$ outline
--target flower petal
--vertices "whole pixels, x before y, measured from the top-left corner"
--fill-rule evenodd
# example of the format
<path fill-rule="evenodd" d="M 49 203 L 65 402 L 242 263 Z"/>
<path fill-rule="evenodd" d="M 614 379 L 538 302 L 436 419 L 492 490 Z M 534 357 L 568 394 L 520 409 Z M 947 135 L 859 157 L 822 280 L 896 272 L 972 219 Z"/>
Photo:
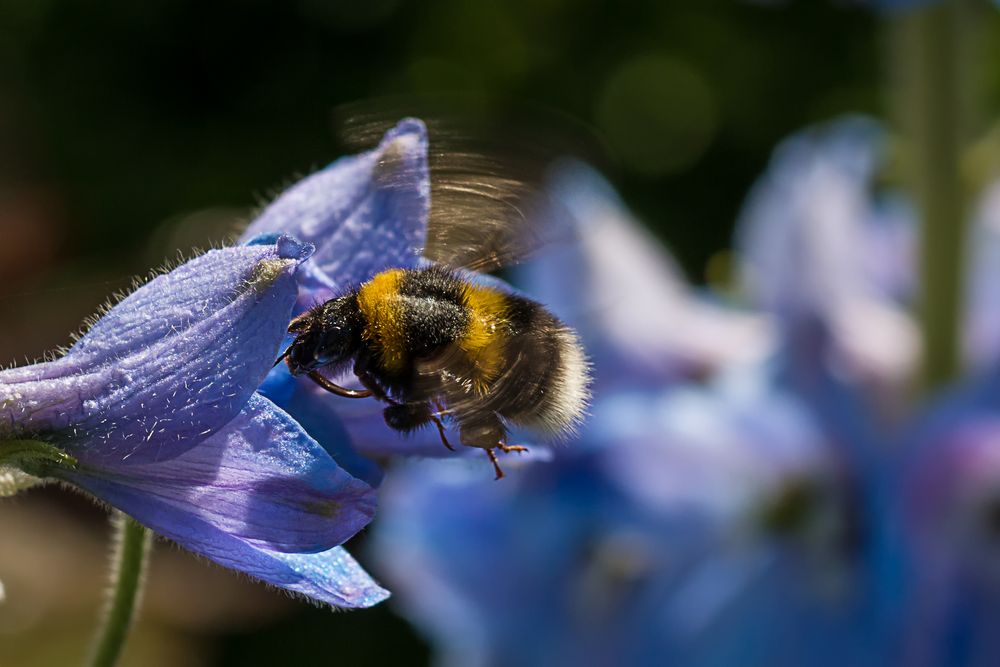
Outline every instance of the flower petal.
<path fill-rule="evenodd" d="M 425 244 L 430 191 L 427 157 L 427 134 L 423 123 L 415 119 L 404 119 L 386 134 L 377 148 L 358 155 L 339 159 L 325 169 L 302 180 L 284 192 L 252 222 L 239 240 L 249 243 L 262 234 L 287 233 L 316 245 L 317 251 L 302 277 L 303 292 L 311 292 L 313 299 L 327 299 L 338 289 L 362 281 L 386 267 L 414 266 Z"/>
<path fill-rule="evenodd" d="M 828 485 L 836 467 L 833 449 L 807 409 L 795 396 L 770 386 L 769 378 L 755 368 L 731 374 L 710 387 L 690 386 L 673 387 L 655 394 L 648 392 L 614 392 L 594 404 L 590 438 L 603 442 L 607 473 L 620 484 L 623 492 L 634 497 L 644 506 L 667 512 L 692 513 L 721 522 L 745 521 L 748 513 L 779 494 L 790 480 L 809 481 L 818 488 Z"/>
<path fill-rule="evenodd" d="M 117 343 L 112 335 L 107 346 L 101 334 L 96 343 L 105 358 L 111 350 L 128 352 L 99 372 L 109 383 L 100 394 L 83 402 L 84 418 L 74 423 L 73 433 L 63 433 L 67 446 L 83 463 L 120 462 L 139 464 L 167 459 L 179 454 L 222 427 L 241 410 L 273 364 L 283 338 L 297 290 L 292 274 L 299 258 L 285 259 L 271 250 L 257 248 L 258 260 L 239 273 L 207 274 L 195 278 L 190 293 L 203 294 L 184 311 L 170 311 L 165 320 L 188 325 L 174 332 L 162 331 L 163 323 L 147 316 L 151 329 L 163 338 L 137 349 L 134 339 L 147 340 L 146 329 L 137 321 L 134 326 L 135 334 L 124 344 Z M 153 282 L 141 297 L 167 293 L 171 281 Z M 232 248 L 213 252 L 226 256 L 240 257 L 248 249 Z M 129 304 L 122 303 L 123 320 L 133 319 Z M 100 327 L 102 335 L 110 324 Z"/>
<path fill-rule="evenodd" d="M 277 586 L 335 606 L 358 608 L 370 607 L 388 598 L 390 593 L 378 585 L 343 548 L 338 547 L 318 554 L 261 553 L 257 555 L 248 553 L 235 565 L 252 576 Z"/>
<path fill-rule="evenodd" d="M 871 477 L 870 482 L 880 485 L 886 434 L 890 428 L 875 409 L 886 406 L 866 399 L 865 386 L 859 386 L 829 352 L 834 346 L 833 335 L 824 322 L 816 318 L 809 319 L 803 318 L 787 330 L 783 346 L 775 361 L 776 382 L 807 405 L 824 432 L 828 434 L 859 473 Z M 888 399 L 899 399 L 897 394 L 884 397 Z"/>
<path fill-rule="evenodd" d="M 121 509 L 154 530 L 182 542 L 198 538 L 193 519 L 254 546 L 273 551 L 318 552 L 343 543 L 369 522 L 375 513 L 375 493 L 371 487 L 340 469 L 328 454 L 294 420 L 261 395 L 253 395 L 242 412 L 223 429 L 181 455 L 164 462 L 105 469 L 85 466 L 55 473 Z"/>
<path fill-rule="evenodd" d="M 823 128 L 806 131 L 784 142 L 776 151 L 767 172 L 754 186 L 740 219 L 737 240 L 741 253 L 745 285 L 754 299 L 787 325 L 803 318 L 820 317 L 831 330 L 836 351 L 850 369 L 883 383 L 900 383 L 914 371 L 919 352 L 919 338 L 915 324 L 899 302 L 905 296 L 912 270 L 915 237 L 913 219 L 907 206 L 900 200 L 875 200 L 871 186 L 882 152 L 883 136 L 878 126 L 864 119 L 850 118 Z"/>
<path fill-rule="evenodd" d="M 584 164 L 568 163 L 556 172 L 551 186 L 553 197 L 567 208 L 577 228 L 579 242 L 546 253 L 544 260 L 525 264 L 523 275 L 530 287 L 527 291 L 580 331 L 587 349 L 597 363 L 597 381 L 602 381 L 601 358 L 610 355 L 609 365 L 619 370 L 623 363 L 638 374 L 653 375 L 658 381 L 665 375 L 683 374 L 761 357 L 770 347 L 770 333 L 764 318 L 721 308 L 695 296 L 669 252 L 634 219 L 606 181 Z"/>
<path fill-rule="evenodd" d="M 226 248 L 212 251 L 148 282 L 105 314 L 62 360 L 0 372 L 0 432 L 18 434 L 38 434 L 63 446 L 84 463 L 123 461 L 134 463 L 165 459 L 179 454 L 214 432 L 238 413 L 272 365 L 285 331 L 297 290 L 291 273 L 312 248 L 285 236 L 269 246 Z"/>
<path fill-rule="evenodd" d="M 377 464 L 361 455 L 354 449 L 352 439 L 341 420 L 341 411 L 354 407 L 357 402 L 366 403 L 383 428 L 388 431 L 381 416 L 381 406 L 375 400 L 353 401 L 335 396 L 323 390 L 310 380 L 291 376 L 284 365 L 280 365 L 271 372 L 260 388 L 260 393 L 278 405 L 296 420 L 333 458 L 343 468 L 356 477 L 376 487 L 382 480 L 382 470 Z"/>
<path fill-rule="evenodd" d="M 191 517 L 176 509 L 168 507 L 162 511 L 164 523 L 179 530 L 168 532 L 157 531 L 184 547 L 225 567 L 240 571 L 259 580 L 298 594 L 335 606 L 355 608 L 372 606 L 386 599 L 390 593 L 378 585 L 342 547 L 335 547 L 320 553 L 308 554 L 279 552 L 255 545 L 227 533 L 199 519 Z"/>
<path fill-rule="evenodd" d="M 157 276 L 129 295 L 96 322 L 72 348 L 67 356 L 86 359 L 99 363 L 111 358 L 122 357 L 148 347 L 160 340 L 190 328 L 231 304 L 237 296 L 252 286 L 268 289 L 283 272 L 282 267 L 291 267 L 310 256 L 311 246 L 284 235 L 265 246 L 223 248 L 209 251 L 164 274 Z"/>
<path fill-rule="evenodd" d="M 188 517 L 173 508 L 164 510 L 164 517 L 170 524 L 184 532 L 159 532 L 184 547 L 221 565 L 244 573 L 259 580 L 298 594 L 335 606 L 355 608 L 372 606 L 386 599 L 390 593 L 378 585 L 342 547 L 337 547 L 315 554 L 289 553 L 271 550 L 242 540 L 198 519 Z"/>

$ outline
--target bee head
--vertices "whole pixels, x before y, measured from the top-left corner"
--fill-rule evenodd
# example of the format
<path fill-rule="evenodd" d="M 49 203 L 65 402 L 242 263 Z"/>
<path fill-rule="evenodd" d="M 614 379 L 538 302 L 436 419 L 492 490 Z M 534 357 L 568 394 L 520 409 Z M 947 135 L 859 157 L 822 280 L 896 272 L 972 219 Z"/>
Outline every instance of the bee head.
<path fill-rule="evenodd" d="M 297 317 L 289 325 L 288 332 L 297 335 L 291 346 L 284 355 L 292 375 L 306 374 L 318 368 L 343 364 L 355 356 L 360 346 L 362 323 L 355 295 L 348 295 L 328 301 Z"/>

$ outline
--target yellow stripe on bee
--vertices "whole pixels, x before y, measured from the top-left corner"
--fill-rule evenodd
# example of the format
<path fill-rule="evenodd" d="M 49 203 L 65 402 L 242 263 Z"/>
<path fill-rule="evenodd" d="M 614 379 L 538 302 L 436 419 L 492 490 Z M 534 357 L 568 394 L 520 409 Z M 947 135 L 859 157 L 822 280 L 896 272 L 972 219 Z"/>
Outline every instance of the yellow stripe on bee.
<path fill-rule="evenodd" d="M 476 382 L 476 388 L 481 393 L 488 391 L 488 385 L 499 376 L 504 361 L 503 350 L 507 335 L 506 327 L 508 303 L 507 298 L 501 293 L 492 289 L 476 285 L 465 285 L 465 297 L 469 318 L 466 330 L 458 342 L 459 346 L 475 363 L 480 375 Z"/>
<path fill-rule="evenodd" d="M 377 274 L 361 286 L 358 292 L 358 304 L 365 321 L 365 326 L 362 333 L 364 339 L 374 342 L 379 352 L 382 366 L 388 371 L 401 371 L 405 364 L 405 346 L 406 336 L 404 316 L 400 296 L 400 286 L 404 277 L 404 271 L 399 269 L 390 269 Z"/>

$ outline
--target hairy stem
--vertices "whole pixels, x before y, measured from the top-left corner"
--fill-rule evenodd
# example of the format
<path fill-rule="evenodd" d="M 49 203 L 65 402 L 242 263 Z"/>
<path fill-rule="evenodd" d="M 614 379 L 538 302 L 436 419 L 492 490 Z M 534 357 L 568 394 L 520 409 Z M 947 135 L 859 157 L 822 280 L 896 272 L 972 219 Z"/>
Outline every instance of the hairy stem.
<path fill-rule="evenodd" d="M 122 513 L 116 511 L 115 522 L 116 539 L 112 560 L 112 584 L 111 593 L 90 663 L 91 667 L 113 667 L 119 659 L 141 602 L 142 589 L 151 541 L 150 531 Z"/>

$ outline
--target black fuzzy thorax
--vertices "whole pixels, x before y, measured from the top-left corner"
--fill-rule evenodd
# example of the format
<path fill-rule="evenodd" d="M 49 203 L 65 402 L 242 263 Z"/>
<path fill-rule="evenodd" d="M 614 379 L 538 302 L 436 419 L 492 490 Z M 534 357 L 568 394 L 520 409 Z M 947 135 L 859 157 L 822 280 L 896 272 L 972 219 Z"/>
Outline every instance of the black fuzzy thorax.
<path fill-rule="evenodd" d="M 457 341 L 468 328 L 469 314 L 465 298 L 464 283 L 449 271 L 436 267 L 406 271 L 400 286 L 400 297 L 403 304 L 403 319 L 406 332 L 406 354 L 415 360 L 432 355 L 443 347 Z"/>

